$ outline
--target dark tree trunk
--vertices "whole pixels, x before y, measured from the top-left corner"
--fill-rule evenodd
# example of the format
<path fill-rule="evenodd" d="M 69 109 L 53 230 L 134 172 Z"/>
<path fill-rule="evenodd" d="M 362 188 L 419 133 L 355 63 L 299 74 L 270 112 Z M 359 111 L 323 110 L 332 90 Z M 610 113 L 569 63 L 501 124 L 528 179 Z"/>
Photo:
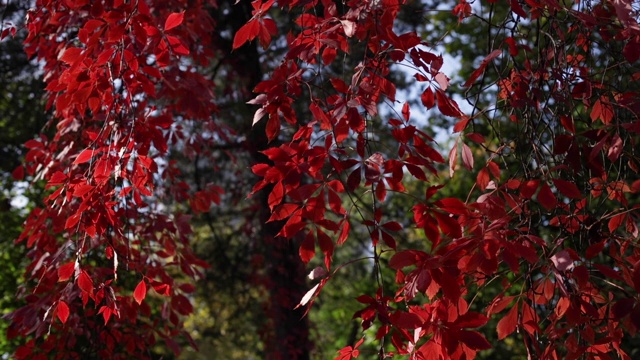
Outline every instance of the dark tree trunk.
<path fill-rule="evenodd" d="M 263 282 L 267 289 L 270 297 L 264 305 L 268 326 L 261 335 L 264 343 L 265 358 L 272 360 L 308 360 L 312 345 L 309 339 L 309 327 L 307 318 L 303 317 L 304 309 L 293 310 L 307 290 L 305 279 L 305 268 L 298 255 L 299 240 L 290 241 L 276 236 L 284 223 L 280 222 L 266 223 L 270 216 L 268 196 L 272 187 L 267 187 L 255 196 L 259 204 L 259 211 L 255 215 L 259 220 L 260 228 L 260 237 L 257 249 L 262 249 L 264 258 L 264 277 Z M 256 41 L 231 52 L 227 60 L 242 78 L 247 94 L 251 94 L 254 87 L 262 80 L 263 73 Z M 267 163 L 268 159 L 260 152 L 268 148 L 269 144 L 265 131 L 265 120 L 252 127 L 252 116 L 247 116 L 242 122 L 241 128 L 246 136 L 248 148 L 254 163 Z M 251 4 L 242 2 L 229 7 L 230 11 L 224 18 L 234 33 L 251 18 Z M 246 112 L 252 115 L 256 108 L 250 107 Z"/>

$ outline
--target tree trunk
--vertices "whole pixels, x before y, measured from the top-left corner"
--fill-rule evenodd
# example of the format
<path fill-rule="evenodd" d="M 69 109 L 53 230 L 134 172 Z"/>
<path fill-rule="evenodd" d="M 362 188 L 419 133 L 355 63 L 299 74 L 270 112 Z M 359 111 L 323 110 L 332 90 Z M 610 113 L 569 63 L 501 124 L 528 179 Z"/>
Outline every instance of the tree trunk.
<path fill-rule="evenodd" d="M 268 327 L 261 335 L 264 343 L 265 358 L 272 360 L 308 360 L 311 348 L 309 337 L 309 325 L 303 309 L 293 310 L 307 290 L 306 287 L 304 265 L 298 255 L 299 240 L 292 241 L 276 237 L 284 222 L 267 222 L 270 216 L 268 197 L 272 187 L 268 186 L 255 196 L 260 205 L 258 214 L 261 238 L 256 240 L 262 242 L 256 248 L 263 249 L 265 272 L 263 282 L 267 288 L 270 297 L 264 306 Z M 251 94 L 254 87 L 262 80 L 263 74 L 260 64 L 260 55 L 256 47 L 257 40 L 234 51 L 228 59 L 241 70 L 237 72 L 244 75 L 247 94 Z M 246 130 L 247 145 L 254 163 L 267 163 L 268 159 L 260 152 L 271 146 L 266 135 L 264 121 L 252 126 L 252 117 L 248 116 L 241 129 Z M 230 7 L 231 11 L 226 17 L 234 33 L 251 18 L 251 6 L 247 3 L 239 3 Z M 252 114 L 255 110 L 252 106 L 246 112 Z"/>

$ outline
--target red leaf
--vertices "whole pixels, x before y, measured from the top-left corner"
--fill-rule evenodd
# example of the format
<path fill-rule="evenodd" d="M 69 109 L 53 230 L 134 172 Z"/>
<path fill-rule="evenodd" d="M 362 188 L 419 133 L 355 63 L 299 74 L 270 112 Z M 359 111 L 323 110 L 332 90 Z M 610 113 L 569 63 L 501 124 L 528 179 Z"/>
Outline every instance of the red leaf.
<path fill-rule="evenodd" d="M 165 296 L 169 296 L 171 293 L 171 288 L 168 284 L 156 282 L 153 282 L 152 285 L 153 289 L 159 294 Z"/>
<path fill-rule="evenodd" d="M 466 136 L 465 137 L 474 142 L 477 144 L 483 144 L 485 141 L 484 137 L 480 134 L 476 133 L 469 133 L 464 135 Z"/>
<path fill-rule="evenodd" d="M 106 325 L 108 322 L 110 318 L 113 313 L 113 310 L 110 308 L 106 306 L 102 306 L 99 310 L 97 315 L 102 314 L 103 316 L 104 324 Z"/>
<path fill-rule="evenodd" d="M 551 211 L 555 208 L 557 204 L 557 200 L 550 188 L 548 184 L 544 183 L 543 184 L 537 196 L 537 200 L 547 211 Z"/>
<path fill-rule="evenodd" d="M 392 269 L 399 270 L 405 267 L 413 265 L 422 260 L 421 258 L 426 254 L 416 250 L 407 250 L 401 251 L 396 253 L 389 261 L 389 265 Z"/>
<path fill-rule="evenodd" d="M 421 326 L 424 322 L 417 314 L 398 311 L 391 315 L 390 322 L 395 326 L 399 328 L 406 329 L 415 329 Z"/>
<path fill-rule="evenodd" d="M 575 133 L 576 131 L 574 122 L 572 117 L 566 116 L 560 116 L 560 121 L 562 125 L 565 129 L 571 133 Z"/>
<path fill-rule="evenodd" d="M 79 288 L 83 291 L 91 295 L 93 294 L 94 287 L 93 284 L 91 277 L 87 274 L 87 272 L 83 270 L 78 277 L 77 282 Z"/>
<path fill-rule="evenodd" d="M 146 295 L 147 290 L 145 282 L 143 278 L 136 287 L 133 293 L 133 296 L 136 302 L 137 302 L 140 306 Z"/>
<path fill-rule="evenodd" d="M 268 47 L 271 41 L 271 35 L 276 34 L 277 32 L 277 27 L 275 21 L 267 18 L 263 18 L 259 23 L 259 41 L 264 50 Z"/>
<path fill-rule="evenodd" d="M 505 338 L 515 331 L 518 321 L 518 304 L 516 303 L 502 319 L 498 322 L 497 327 L 498 339 L 501 340 Z"/>
<path fill-rule="evenodd" d="M 462 162 L 465 167 L 469 170 L 472 170 L 474 165 L 474 159 L 471 151 L 469 147 L 464 143 L 462 143 Z"/>
<path fill-rule="evenodd" d="M 90 161 L 92 158 L 96 153 L 96 151 L 92 149 L 85 149 L 77 156 L 74 162 L 74 164 L 81 164 Z"/>
<path fill-rule="evenodd" d="M 571 199 L 579 199 L 583 196 L 580 191 L 574 183 L 565 180 L 555 179 L 554 178 L 553 182 L 559 192 Z"/>
<path fill-rule="evenodd" d="M 360 184 L 361 180 L 361 167 L 357 167 L 348 177 L 347 182 L 347 186 L 350 191 L 352 191 L 356 189 Z"/>
<path fill-rule="evenodd" d="M 290 216 L 295 210 L 299 208 L 299 205 L 290 203 L 283 203 L 285 204 L 278 205 L 274 210 L 268 222 L 273 221 L 282 220 Z"/>
<path fill-rule="evenodd" d="M 509 52 L 511 56 L 517 56 L 519 51 L 518 52 L 518 47 L 514 38 L 513 37 L 509 37 L 505 39 L 505 41 L 509 47 Z"/>
<path fill-rule="evenodd" d="M 347 85 L 342 79 L 338 78 L 331 78 L 330 81 L 335 90 L 341 93 L 345 94 L 349 91 L 349 87 Z"/>
<path fill-rule="evenodd" d="M 608 224 L 608 228 L 610 232 L 610 233 L 614 233 L 623 223 L 626 218 L 626 214 L 624 213 L 620 213 L 622 214 L 617 214 L 609 219 Z"/>
<path fill-rule="evenodd" d="M 189 49 L 182 43 L 180 39 L 174 36 L 168 35 L 167 34 L 166 38 L 174 53 L 181 55 L 189 55 L 190 53 Z"/>
<path fill-rule="evenodd" d="M 56 313 L 59 320 L 64 324 L 65 324 L 69 316 L 70 312 L 68 305 L 64 302 L 65 301 L 59 300 L 57 308 Z"/>
<path fill-rule="evenodd" d="M 465 314 L 460 316 L 455 322 L 458 327 L 463 328 L 476 328 L 480 327 L 484 325 L 488 322 L 489 318 L 481 313 L 473 312 L 468 312 Z"/>
<path fill-rule="evenodd" d="M 635 299 L 631 298 L 623 298 L 615 303 L 611 308 L 614 320 L 619 320 L 629 314 L 633 310 L 635 303 Z"/>
<path fill-rule="evenodd" d="M 588 247 L 585 253 L 585 258 L 588 259 L 592 259 L 598 255 L 604 248 L 607 242 L 608 241 L 604 240 L 593 244 Z"/>
<path fill-rule="evenodd" d="M 269 193 L 268 202 L 269 207 L 273 212 L 274 207 L 280 204 L 282 201 L 284 197 L 284 187 L 281 181 L 278 181 L 274 186 L 270 194 Z"/>
<path fill-rule="evenodd" d="M 457 141 L 452 148 L 449 154 L 449 171 L 450 177 L 453 177 L 455 170 L 457 159 Z"/>
<path fill-rule="evenodd" d="M 165 22 L 164 29 L 166 31 L 170 30 L 178 26 L 183 23 L 184 17 L 184 10 L 183 12 L 177 13 L 173 13 L 169 15 Z"/>
<path fill-rule="evenodd" d="M 490 181 L 490 178 L 488 169 L 486 167 L 481 169 L 478 173 L 476 181 L 477 184 L 482 191 L 486 190 L 487 187 Z"/>
<path fill-rule="evenodd" d="M 61 282 L 66 281 L 71 277 L 74 272 L 75 268 L 75 261 L 73 261 L 59 267 L 58 270 L 58 281 Z"/>
<path fill-rule="evenodd" d="M 441 113 L 446 116 L 450 116 L 459 118 L 463 116 L 462 112 L 459 108 L 456 102 L 446 96 L 446 94 L 442 90 L 438 89 L 436 91 L 437 106 Z"/>
<path fill-rule="evenodd" d="M 342 221 L 342 227 L 341 227 L 337 242 L 337 245 L 341 245 L 344 244 L 348 237 L 350 230 L 350 225 L 349 221 L 345 219 L 345 220 Z"/>
<path fill-rule="evenodd" d="M 241 27 L 235 35 L 233 43 L 232 50 L 234 50 L 238 48 L 248 41 L 253 40 L 259 34 L 260 30 L 260 26 L 259 19 L 253 19 L 246 24 Z"/>
<path fill-rule="evenodd" d="M 514 296 L 508 296 L 498 295 L 491 303 L 488 308 L 487 311 L 487 316 L 491 316 L 492 315 L 500 312 L 506 308 L 511 302 L 514 298 Z"/>
<path fill-rule="evenodd" d="M 469 120 L 471 120 L 472 119 L 468 117 L 464 117 L 463 119 L 459 121 L 454 125 L 453 126 L 453 133 L 461 132 L 462 130 L 466 129 L 468 124 L 469 124 Z"/>
<path fill-rule="evenodd" d="M 526 199 L 531 199 L 535 193 L 539 185 L 539 180 L 531 180 L 524 182 L 521 184 L 520 193 L 521 196 Z"/>
<path fill-rule="evenodd" d="M 333 255 L 334 246 L 333 241 L 324 231 L 317 229 L 318 240 L 318 244 L 320 247 L 320 249 L 324 255 L 325 259 L 324 260 L 325 266 L 327 267 L 327 271 L 331 269 L 331 259 Z"/>
<path fill-rule="evenodd" d="M 424 91 L 421 96 L 421 100 L 423 104 L 427 109 L 432 109 L 435 105 L 435 100 L 433 92 L 430 87 L 427 87 Z"/>
<path fill-rule="evenodd" d="M 592 121 L 599 119 L 605 124 L 609 124 L 612 120 L 614 115 L 613 108 L 606 97 L 602 97 L 595 102 L 592 108 L 590 116 Z"/>
<path fill-rule="evenodd" d="M 524 10 L 520 4 L 518 0 L 510 0 L 510 5 L 513 12 L 517 15 L 527 20 L 528 16 L 528 15 Z M 517 53 L 516 54 L 512 54 L 513 56 L 517 55 Z"/>
<path fill-rule="evenodd" d="M 382 227 L 387 230 L 390 231 L 401 231 L 403 228 L 401 224 L 395 221 L 392 221 L 382 224 Z"/>
<path fill-rule="evenodd" d="M 410 115 L 410 106 L 408 102 L 406 102 L 403 105 L 402 112 L 403 118 L 406 120 L 404 121 L 409 121 Z"/>
<path fill-rule="evenodd" d="M 59 60 L 71 65 L 77 61 L 80 56 L 82 52 L 82 49 L 73 47 L 71 48 L 66 48 L 62 53 L 59 58 Z"/>
<path fill-rule="evenodd" d="M 479 67 L 475 70 L 464 84 L 463 86 L 465 87 L 469 87 L 484 71 L 489 62 L 497 57 L 502 54 L 502 50 L 498 49 L 496 49 L 484 58 L 481 63 Z"/>
<path fill-rule="evenodd" d="M 24 166 L 20 165 L 12 172 L 12 176 L 14 180 L 20 181 L 24 179 L 24 173 L 25 175 Z"/>
<path fill-rule="evenodd" d="M 445 199 L 438 200 L 435 204 L 443 210 L 451 214 L 463 215 L 468 213 L 467 206 L 460 200 L 456 198 L 443 198 Z"/>
<path fill-rule="evenodd" d="M 431 272 L 433 279 L 442 289 L 444 296 L 450 299 L 455 303 L 460 298 L 461 292 L 460 287 L 456 278 L 452 275 L 445 269 L 441 271 L 433 271 Z"/>
<path fill-rule="evenodd" d="M 483 350 L 492 348 L 491 344 L 489 343 L 483 335 L 478 332 L 474 331 L 460 331 L 459 334 L 460 341 L 461 341 L 470 348 L 474 350 Z"/>
<path fill-rule="evenodd" d="M 302 242 L 299 249 L 299 255 L 301 259 L 305 264 L 309 262 L 315 255 L 315 239 L 312 232 L 309 232 L 305 238 Z"/>

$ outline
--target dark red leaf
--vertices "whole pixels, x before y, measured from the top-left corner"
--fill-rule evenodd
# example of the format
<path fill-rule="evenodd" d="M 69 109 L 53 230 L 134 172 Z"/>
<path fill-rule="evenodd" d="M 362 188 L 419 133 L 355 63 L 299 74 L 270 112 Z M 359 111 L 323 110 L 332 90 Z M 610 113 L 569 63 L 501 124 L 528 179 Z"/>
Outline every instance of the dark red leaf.
<path fill-rule="evenodd" d="M 482 134 L 474 133 L 468 133 L 464 135 L 465 137 L 479 145 L 483 144 L 485 141 L 484 136 L 480 135 Z"/>
<path fill-rule="evenodd" d="M 612 307 L 612 312 L 614 320 L 619 320 L 631 313 L 634 307 L 636 301 L 632 298 L 624 298 L 617 301 Z"/>
<path fill-rule="evenodd" d="M 524 198 L 527 199 L 531 199 L 535 193 L 538 188 L 539 184 L 539 180 L 530 180 L 525 182 L 521 183 L 520 191 L 520 195 Z"/>
<path fill-rule="evenodd" d="M 361 169 L 362 168 L 358 167 L 348 176 L 347 182 L 347 186 L 350 191 L 352 191 L 356 189 L 360 185 L 361 179 Z"/>
<path fill-rule="evenodd" d="M 334 249 L 334 245 L 332 239 L 328 235 L 318 228 L 317 231 L 317 236 L 318 244 L 325 257 L 325 265 L 328 271 L 330 270 L 331 260 L 333 255 Z"/>
<path fill-rule="evenodd" d="M 315 239 L 312 232 L 309 232 L 305 237 L 300 246 L 299 251 L 299 255 L 301 259 L 305 264 L 309 262 L 315 255 Z"/>
<path fill-rule="evenodd" d="M 588 247 L 585 253 L 585 258 L 588 259 L 592 259 L 599 255 L 600 254 L 604 248 L 607 242 L 608 241 L 604 240 L 593 244 Z"/>
<path fill-rule="evenodd" d="M 24 174 L 25 174 L 24 170 L 24 166 L 21 165 L 14 169 L 13 173 L 12 171 L 12 176 L 14 180 L 20 181 L 24 179 Z"/>
<path fill-rule="evenodd" d="M 518 323 L 518 304 L 516 303 L 508 312 L 497 324 L 497 329 L 498 339 L 501 340 L 505 338 L 515 331 Z"/>
<path fill-rule="evenodd" d="M 484 325 L 488 322 L 489 318 L 481 313 L 473 312 L 468 312 L 460 316 L 456 321 L 456 325 L 461 328 L 476 328 L 480 327 Z"/>
<path fill-rule="evenodd" d="M 169 284 L 161 283 L 153 281 L 152 284 L 153 289 L 159 294 L 165 296 L 169 296 L 171 293 L 171 288 Z"/>
<path fill-rule="evenodd" d="M 468 213 L 467 205 L 460 200 L 456 198 L 445 198 L 435 202 L 435 206 L 436 205 L 444 211 L 452 214 L 463 215 Z"/>
<path fill-rule="evenodd" d="M 382 224 L 382 227 L 387 230 L 390 231 L 401 231 L 403 228 L 401 224 L 395 221 L 392 221 Z"/>
<path fill-rule="evenodd" d="M 407 250 L 398 252 L 391 258 L 389 262 L 389 266 L 393 269 L 398 270 L 408 266 L 415 265 L 420 259 L 425 254 L 419 251 L 415 250 Z"/>
<path fill-rule="evenodd" d="M 569 181 L 558 179 L 553 179 L 554 184 L 560 193 L 572 199 L 579 199 L 583 196 L 580 191 L 575 184 Z"/>
<path fill-rule="evenodd" d="M 560 121 L 562 125 L 565 129 L 571 133 L 575 134 L 576 131 L 573 119 L 572 117 L 562 115 L 564 116 L 560 116 Z"/>
<path fill-rule="evenodd" d="M 552 192 L 548 184 L 543 183 L 541 188 L 537 196 L 537 201 L 548 211 L 553 210 L 557 205 L 557 200 L 555 196 Z"/>
<path fill-rule="evenodd" d="M 614 233 L 617 229 L 621 227 L 621 226 L 624 222 L 626 218 L 626 214 L 624 213 L 620 213 L 622 214 L 617 214 L 610 218 L 608 222 L 608 228 L 610 232 L 610 233 Z"/>
<path fill-rule="evenodd" d="M 436 94 L 437 104 L 438 108 L 443 115 L 448 116 L 459 118 L 463 116 L 462 112 L 459 108 L 456 102 L 448 97 L 446 95 L 442 90 L 436 88 Z"/>
<path fill-rule="evenodd" d="M 435 100 L 433 92 L 430 87 L 427 87 L 423 92 L 421 96 L 421 100 L 423 104 L 427 109 L 432 109 L 435 105 Z"/>
<path fill-rule="evenodd" d="M 484 350 L 492 348 L 491 344 L 489 343 L 483 335 L 478 332 L 474 331 L 460 331 L 459 334 L 460 341 L 462 342 L 470 348 L 474 350 Z"/>
<path fill-rule="evenodd" d="M 399 328 L 406 329 L 415 329 L 421 326 L 424 322 L 418 315 L 401 311 L 397 311 L 391 315 L 390 322 L 395 326 Z"/>

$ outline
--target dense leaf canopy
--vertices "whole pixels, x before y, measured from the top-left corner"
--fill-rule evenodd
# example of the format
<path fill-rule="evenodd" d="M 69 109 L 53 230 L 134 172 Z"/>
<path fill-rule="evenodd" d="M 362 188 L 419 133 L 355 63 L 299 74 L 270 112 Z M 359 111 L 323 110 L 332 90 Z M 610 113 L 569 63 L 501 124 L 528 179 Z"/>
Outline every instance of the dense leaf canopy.
<path fill-rule="evenodd" d="M 337 346 L 327 351 L 338 359 L 398 356 L 414 359 L 462 359 L 522 356 L 544 359 L 630 359 L 637 355 L 631 339 L 640 327 L 640 260 L 638 221 L 640 105 L 640 6 L 631 0 L 593 1 L 524 0 L 435 3 L 396 0 L 330 1 L 103 0 L 99 1 L 38 0 L 26 15 L 24 51 L 43 74 L 49 119 L 43 131 L 25 142 L 24 164 L 12 171 L 14 179 L 45 189 L 30 211 L 16 242 L 28 249 L 25 279 L 18 296 L 24 305 L 10 313 L 9 339 L 25 338 L 14 354 L 17 359 L 149 358 L 178 355 L 184 342 L 196 348 L 204 325 L 189 315 L 248 319 L 237 330 L 261 341 L 253 355 L 273 359 L 308 359 L 314 347 Z M 312 312 L 313 321 L 344 320 L 335 337 L 309 328 L 307 313 L 339 303 L 352 312 L 345 317 Z M 237 301 L 230 310 L 193 308 L 207 297 Z M 18 26 L 3 18 L 2 37 L 13 37 Z M 220 335 L 223 327 L 213 323 L 211 332 Z M 250 356 L 241 349 L 231 357 Z M 21 82 L 8 82 L 20 92 Z M 263 319 L 248 317 L 262 311 Z"/>

